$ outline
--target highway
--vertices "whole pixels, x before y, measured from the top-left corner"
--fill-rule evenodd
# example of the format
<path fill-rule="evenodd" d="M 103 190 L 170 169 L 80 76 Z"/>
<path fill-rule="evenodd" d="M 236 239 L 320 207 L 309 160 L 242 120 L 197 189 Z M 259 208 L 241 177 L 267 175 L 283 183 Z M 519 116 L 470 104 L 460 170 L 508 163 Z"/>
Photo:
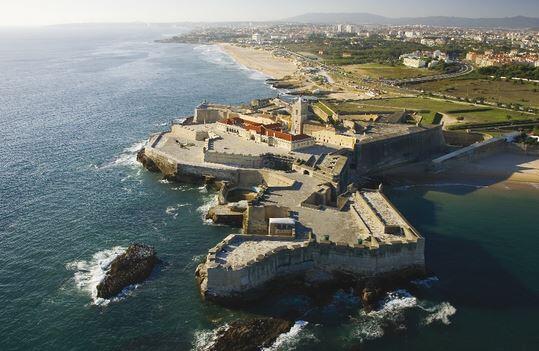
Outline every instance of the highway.
<path fill-rule="evenodd" d="M 473 66 L 466 63 L 461 63 L 458 71 L 456 72 L 429 76 L 412 78 L 396 80 L 384 80 L 383 82 L 387 84 L 394 85 L 398 85 L 413 84 L 432 81 L 447 79 L 454 78 L 465 75 L 470 73 L 474 70 Z"/>

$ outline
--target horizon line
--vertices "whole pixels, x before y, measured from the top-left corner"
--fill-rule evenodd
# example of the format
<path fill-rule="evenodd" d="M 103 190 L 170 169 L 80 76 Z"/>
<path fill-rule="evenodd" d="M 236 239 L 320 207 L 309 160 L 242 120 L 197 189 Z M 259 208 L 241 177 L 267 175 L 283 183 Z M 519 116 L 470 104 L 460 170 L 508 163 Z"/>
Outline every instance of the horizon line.
<path fill-rule="evenodd" d="M 535 19 L 539 19 L 539 17 L 531 16 L 527 16 L 520 14 L 511 16 L 495 17 L 472 17 L 456 16 L 434 15 L 411 17 L 412 16 L 392 17 L 369 12 L 307 12 L 298 15 L 294 15 L 283 19 L 253 20 L 216 20 L 212 21 L 208 20 L 189 20 L 167 21 L 151 21 L 139 20 L 117 21 L 94 21 L 68 22 L 41 24 L 0 24 L 0 28 L 24 28 L 47 27 L 67 25 L 87 25 L 108 24 L 110 25 L 119 24 L 177 24 L 181 23 L 192 24 L 204 23 L 208 24 L 215 23 L 246 23 L 250 22 L 259 23 L 268 23 L 277 22 L 284 23 L 288 22 L 295 23 L 287 20 L 297 17 L 308 15 L 348 15 L 361 14 L 370 15 L 387 18 L 388 19 L 410 19 L 431 18 L 435 17 L 442 18 L 458 18 L 475 20 L 478 19 L 504 19 L 521 17 Z M 371 24 L 378 24 L 376 23 L 368 23 Z"/>

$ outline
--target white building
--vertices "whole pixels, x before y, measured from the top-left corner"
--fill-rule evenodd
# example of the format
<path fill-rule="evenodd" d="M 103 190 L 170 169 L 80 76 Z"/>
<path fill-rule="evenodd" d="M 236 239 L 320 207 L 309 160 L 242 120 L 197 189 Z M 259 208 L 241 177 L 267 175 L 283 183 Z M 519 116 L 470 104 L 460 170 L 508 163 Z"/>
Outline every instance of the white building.
<path fill-rule="evenodd" d="M 422 68 L 426 67 L 426 61 L 420 58 L 416 57 L 404 57 L 403 60 L 404 65 L 408 67 L 417 68 Z"/>

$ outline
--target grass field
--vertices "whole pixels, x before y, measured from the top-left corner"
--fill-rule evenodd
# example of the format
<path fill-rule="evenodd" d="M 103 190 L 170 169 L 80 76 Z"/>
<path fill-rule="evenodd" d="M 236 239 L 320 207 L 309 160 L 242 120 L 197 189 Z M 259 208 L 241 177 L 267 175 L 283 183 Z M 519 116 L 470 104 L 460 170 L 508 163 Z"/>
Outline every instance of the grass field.
<path fill-rule="evenodd" d="M 489 79 L 470 77 L 466 76 L 461 78 L 446 80 L 429 82 L 413 85 L 412 88 L 427 91 L 437 92 L 452 96 L 474 99 L 479 97 L 483 97 L 490 102 L 498 102 L 508 104 L 518 104 L 529 107 L 539 108 L 539 85 L 528 83 L 521 84 L 517 82 L 509 81 L 500 81 L 502 80 L 493 81 Z"/>
<path fill-rule="evenodd" d="M 353 74 L 363 76 L 368 76 L 374 79 L 378 79 L 382 78 L 387 79 L 401 79 L 426 76 L 438 74 L 438 72 L 434 70 L 413 68 L 402 66 L 393 66 L 370 63 L 366 64 L 348 65 L 341 67 L 346 71 Z"/>
<path fill-rule="evenodd" d="M 370 100 L 366 100 L 359 102 L 349 102 L 334 104 L 334 107 L 341 113 L 362 113 L 372 111 L 396 111 L 405 109 L 419 112 L 424 118 L 424 123 L 432 123 L 437 112 L 444 113 L 456 118 L 461 117 L 463 118 L 462 122 L 488 122 L 535 118 L 539 117 L 538 115 L 533 115 L 486 106 L 479 106 L 467 103 L 459 103 L 446 100 L 423 97 L 417 97 L 413 98 L 397 98 Z"/>

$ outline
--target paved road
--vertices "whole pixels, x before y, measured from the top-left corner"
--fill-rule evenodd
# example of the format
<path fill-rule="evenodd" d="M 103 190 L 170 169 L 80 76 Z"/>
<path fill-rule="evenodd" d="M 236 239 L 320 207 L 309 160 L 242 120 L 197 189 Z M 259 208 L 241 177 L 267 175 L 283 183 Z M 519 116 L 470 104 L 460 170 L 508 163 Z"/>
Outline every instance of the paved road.
<path fill-rule="evenodd" d="M 462 63 L 458 71 L 456 72 L 423 77 L 412 78 L 397 80 L 384 80 L 384 84 L 385 83 L 392 85 L 399 85 L 420 83 L 425 82 L 446 79 L 453 78 L 465 75 L 470 73 L 475 69 L 470 64 Z"/>

